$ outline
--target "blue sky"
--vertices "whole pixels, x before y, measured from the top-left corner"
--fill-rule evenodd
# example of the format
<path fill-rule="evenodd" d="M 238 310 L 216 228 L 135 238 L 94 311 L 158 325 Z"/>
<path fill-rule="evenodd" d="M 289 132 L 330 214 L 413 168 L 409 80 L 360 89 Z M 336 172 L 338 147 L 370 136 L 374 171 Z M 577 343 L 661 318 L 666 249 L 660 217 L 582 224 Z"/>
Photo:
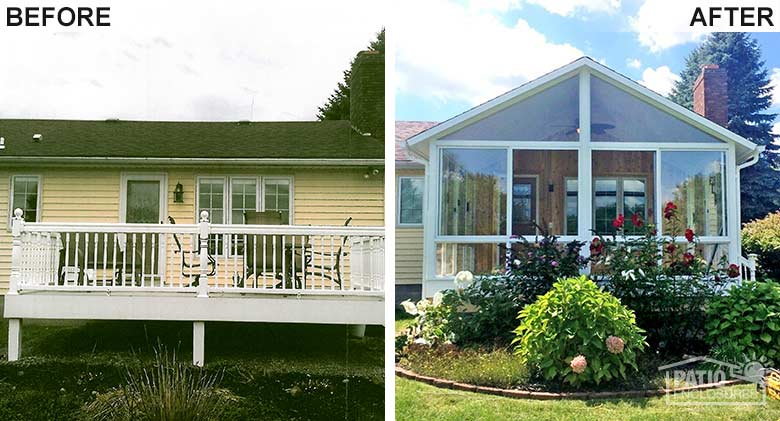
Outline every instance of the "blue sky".
<path fill-rule="evenodd" d="M 700 41 L 703 34 L 654 32 L 655 22 L 666 19 L 665 13 L 676 13 L 658 0 L 557 0 L 480 0 L 452 2 L 443 0 L 435 0 L 430 8 L 416 11 L 417 17 L 402 19 L 395 35 L 400 36 L 396 47 L 398 80 L 396 95 L 396 115 L 398 120 L 421 120 L 442 121 L 572 60 L 582 55 L 587 55 L 663 94 L 668 92 L 676 76 L 684 67 L 685 57 Z M 760 43 L 767 68 L 780 82 L 780 49 L 771 47 L 780 45 L 780 33 L 752 33 Z M 426 30 L 419 29 L 425 21 L 435 15 L 437 19 Z M 780 113 L 780 103 L 776 103 L 769 112 Z"/>

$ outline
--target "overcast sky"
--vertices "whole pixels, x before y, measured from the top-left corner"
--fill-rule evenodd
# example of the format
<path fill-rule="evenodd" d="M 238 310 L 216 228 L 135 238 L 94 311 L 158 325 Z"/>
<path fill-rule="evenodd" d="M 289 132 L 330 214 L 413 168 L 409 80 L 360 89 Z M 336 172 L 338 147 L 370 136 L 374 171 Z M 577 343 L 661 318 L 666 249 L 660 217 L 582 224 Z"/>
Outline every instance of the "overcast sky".
<path fill-rule="evenodd" d="M 341 79 L 352 58 L 372 40 L 383 25 L 382 1 L 369 0 L 307 1 L 159 1 L 138 0 L 117 2 L 53 2 L 80 5 L 111 5 L 111 27 L 79 29 L 48 28 L 0 28 L 0 118 L 121 119 L 165 120 L 311 120 Z M 51 6 L 51 2 L 27 1 L 23 3 Z"/>

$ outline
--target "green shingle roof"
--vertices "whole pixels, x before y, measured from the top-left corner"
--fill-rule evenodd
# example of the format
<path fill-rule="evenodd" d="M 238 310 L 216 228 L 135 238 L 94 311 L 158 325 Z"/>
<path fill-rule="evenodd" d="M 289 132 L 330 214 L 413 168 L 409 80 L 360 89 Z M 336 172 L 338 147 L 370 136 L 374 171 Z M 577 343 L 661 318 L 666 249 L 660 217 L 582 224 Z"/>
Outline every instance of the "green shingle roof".
<path fill-rule="evenodd" d="M 134 121 L 31 120 L 0 119 L 0 137 L 5 138 L 5 149 L 0 150 L 0 157 L 79 157 L 138 158 L 202 158 L 299 159 L 381 159 L 384 155 L 384 148 L 381 142 L 371 137 L 362 136 L 353 129 L 348 121 L 298 122 L 156 122 Z M 42 134 L 42 139 L 38 142 L 33 141 L 33 134 Z"/>

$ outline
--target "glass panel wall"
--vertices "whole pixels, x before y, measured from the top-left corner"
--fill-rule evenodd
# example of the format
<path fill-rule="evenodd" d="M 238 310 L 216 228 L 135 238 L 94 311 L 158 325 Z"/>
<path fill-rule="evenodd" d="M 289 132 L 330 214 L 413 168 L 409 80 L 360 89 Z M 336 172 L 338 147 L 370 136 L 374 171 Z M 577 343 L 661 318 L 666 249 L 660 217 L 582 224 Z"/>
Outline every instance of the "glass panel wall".
<path fill-rule="evenodd" d="M 579 78 L 575 76 L 559 83 L 459 130 L 443 137 L 443 139 L 472 140 L 503 140 L 526 141 L 579 141 Z"/>
<path fill-rule="evenodd" d="M 662 151 L 661 156 L 662 176 L 661 180 L 662 196 L 663 203 L 672 202 L 676 205 L 682 228 L 692 228 L 699 236 L 723 236 L 727 235 L 725 227 L 725 210 L 724 201 L 725 181 L 723 177 L 725 166 L 725 153 L 721 151 Z M 670 223 L 665 223 L 663 229 L 664 234 L 670 233 L 672 228 Z"/>
<path fill-rule="evenodd" d="M 438 243 L 436 249 L 436 266 L 435 270 L 436 276 L 454 276 L 457 272 L 465 270 L 471 271 L 475 275 L 479 275 L 490 274 L 503 269 L 505 258 L 505 249 L 503 245 L 487 243 L 483 244 L 475 243 L 468 244 L 460 243 Z"/>
<path fill-rule="evenodd" d="M 503 149 L 475 149 L 445 148 L 441 153 L 440 229 L 438 234 L 467 236 L 482 235 L 502 235 L 506 234 L 507 200 L 507 151 Z"/>
<path fill-rule="evenodd" d="M 590 81 L 591 99 L 591 141 L 628 142 L 684 142 L 707 143 L 722 143 L 720 140 L 689 124 L 622 90 L 611 84 L 591 75 Z"/>
<path fill-rule="evenodd" d="M 577 201 L 576 190 L 572 193 L 567 186 L 573 183 L 576 188 L 576 179 L 578 171 L 578 154 L 576 150 L 513 150 L 512 225 L 511 234 L 516 236 L 523 235 L 535 235 L 547 232 L 556 235 L 576 235 Z M 573 220 L 573 231 L 568 231 Z"/>

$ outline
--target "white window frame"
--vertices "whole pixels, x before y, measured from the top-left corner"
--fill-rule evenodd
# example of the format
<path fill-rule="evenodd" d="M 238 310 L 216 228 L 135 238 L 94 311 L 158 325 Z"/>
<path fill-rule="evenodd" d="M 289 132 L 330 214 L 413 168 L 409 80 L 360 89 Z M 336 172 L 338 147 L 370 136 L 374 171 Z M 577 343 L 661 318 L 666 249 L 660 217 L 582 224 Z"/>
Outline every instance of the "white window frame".
<path fill-rule="evenodd" d="M 258 208 L 263 210 L 261 211 L 266 211 L 265 202 L 265 194 L 266 182 L 271 181 L 288 181 L 289 185 L 289 222 L 290 226 L 295 224 L 294 203 L 294 176 L 262 176 L 262 188 L 259 192 L 258 198 L 261 200 L 261 206 Z M 261 193 L 262 197 L 259 197 Z"/>
<path fill-rule="evenodd" d="M 243 221 L 232 221 L 233 205 L 233 195 L 232 188 L 234 180 L 255 180 L 255 205 L 254 210 L 256 211 L 261 208 L 261 199 L 258 194 L 261 190 L 259 185 L 260 181 L 260 177 L 254 176 L 239 176 L 233 176 L 227 177 L 227 183 L 223 186 L 226 195 L 225 199 L 227 204 L 224 209 L 226 216 L 225 224 L 243 224 Z"/>
<path fill-rule="evenodd" d="M 128 181 L 160 181 L 160 218 L 163 222 L 167 218 L 168 212 L 167 199 L 168 191 L 167 174 L 163 173 L 145 173 L 123 172 L 120 177 L 120 195 L 119 218 L 120 223 L 126 223 L 127 197 L 127 185 Z"/>
<path fill-rule="evenodd" d="M 42 176 L 38 174 L 12 174 L 9 179 L 10 184 L 9 188 L 8 213 L 8 229 L 10 232 L 13 217 L 14 207 L 13 209 L 14 186 L 14 182 L 16 178 L 33 178 L 37 179 L 37 192 L 36 215 L 36 222 L 41 222 L 42 200 Z"/>
<path fill-rule="evenodd" d="M 590 142 L 590 77 L 592 73 L 587 67 L 573 71 L 579 72 L 580 133 L 579 142 L 559 142 L 529 141 L 521 139 L 495 140 L 478 140 L 440 139 L 449 133 L 480 119 L 491 112 L 477 114 L 438 134 L 428 144 L 428 162 L 426 166 L 425 206 L 427 210 L 424 217 L 423 296 L 432 296 L 436 291 L 450 287 L 452 276 L 436 276 L 436 246 L 442 243 L 510 243 L 517 240 L 507 235 L 485 236 L 440 236 L 441 151 L 446 148 L 493 149 L 507 149 L 507 221 L 511 221 L 512 149 L 568 150 L 578 150 L 578 232 L 574 235 L 566 235 L 559 237 L 562 242 L 574 240 L 587 241 L 593 238 L 590 229 L 593 221 L 592 176 L 592 151 L 598 150 L 621 151 L 655 151 L 654 198 L 646 197 L 646 201 L 654 200 L 655 219 L 659 233 L 663 232 L 663 211 L 661 178 L 662 170 L 661 153 L 665 151 L 721 151 L 725 153 L 725 173 L 724 216 L 727 222 L 724 236 L 700 237 L 701 244 L 728 243 L 730 263 L 738 263 L 740 255 L 738 201 L 738 175 L 736 165 L 736 148 L 733 142 L 714 143 L 641 142 Z M 536 88 L 517 97 L 513 101 L 520 101 L 549 86 L 566 79 L 569 75 L 561 73 L 541 84 Z M 673 116 L 680 116 L 672 110 L 661 109 Z M 647 100 L 629 91 L 638 100 Z M 681 117 L 696 127 L 701 125 Z M 526 240 L 534 241 L 534 236 L 525 236 Z M 589 253 L 586 246 L 583 250 L 584 256 Z M 507 230 L 511 229 L 511 222 L 507 222 Z"/>
<path fill-rule="evenodd" d="M 398 187 L 396 205 L 396 223 L 397 227 L 414 228 L 422 227 L 425 219 L 425 193 L 426 185 L 424 176 L 397 176 L 397 185 Z M 401 207 L 402 185 L 404 179 L 419 179 L 422 183 L 422 191 L 421 204 L 422 214 L 421 221 L 418 223 L 401 222 Z"/>

